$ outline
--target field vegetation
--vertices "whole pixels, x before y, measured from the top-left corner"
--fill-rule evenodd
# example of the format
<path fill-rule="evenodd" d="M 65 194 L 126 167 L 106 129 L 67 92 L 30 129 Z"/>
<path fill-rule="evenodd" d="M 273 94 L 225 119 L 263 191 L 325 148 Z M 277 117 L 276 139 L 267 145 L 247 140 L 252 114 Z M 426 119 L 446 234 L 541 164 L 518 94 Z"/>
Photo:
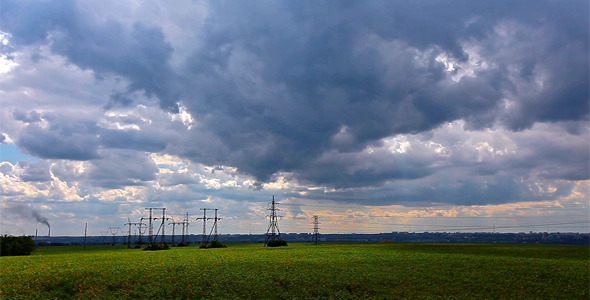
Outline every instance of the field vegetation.
<path fill-rule="evenodd" d="M 83 251 L 81 246 L 39 247 L 30 256 L 0 257 L 1 277 L 0 299 L 62 299 L 70 297 L 84 299 L 143 298 L 189 299 L 194 298 L 258 298 L 262 299 L 295 298 L 439 298 L 490 299 L 513 298 L 542 299 L 589 299 L 589 246 L 539 245 L 374 243 L 327 243 L 317 246 L 307 243 L 290 243 L 288 247 L 267 248 L 255 243 L 229 244 L 227 248 L 201 249 L 196 245 L 185 247 L 174 247 L 166 251 L 143 251 L 122 246 L 92 246 Z"/>

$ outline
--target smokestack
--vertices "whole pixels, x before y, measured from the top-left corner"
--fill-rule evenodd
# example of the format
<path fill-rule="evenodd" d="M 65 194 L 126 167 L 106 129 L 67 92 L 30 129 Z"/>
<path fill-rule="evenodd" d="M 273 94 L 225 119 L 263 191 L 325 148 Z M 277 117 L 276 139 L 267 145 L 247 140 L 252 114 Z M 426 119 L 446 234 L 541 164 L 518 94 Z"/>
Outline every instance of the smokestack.
<path fill-rule="evenodd" d="M 33 210 L 31 214 L 36 220 L 38 222 L 47 226 L 48 228 L 48 237 L 52 236 L 51 235 L 50 229 L 50 225 L 47 218 L 41 215 L 36 211 Z"/>
<path fill-rule="evenodd" d="M 35 218 L 37 222 L 45 225 L 49 228 L 49 232 L 50 230 L 50 225 L 47 218 L 41 215 L 36 211 L 24 205 L 13 205 L 15 206 L 8 207 L 7 211 L 10 213 L 16 214 L 24 218 L 28 218 L 33 217 Z M 37 229 L 36 231 L 36 237 L 37 235 Z M 49 233 L 48 235 L 50 235 L 50 232 Z"/>
<path fill-rule="evenodd" d="M 36 221 L 40 223 L 44 224 L 49 227 L 50 225 L 47 218 L 43 216 L 41 216 L 38 212 L 34 211 L 32 211 L 32 216 L 35 217 Z"/>

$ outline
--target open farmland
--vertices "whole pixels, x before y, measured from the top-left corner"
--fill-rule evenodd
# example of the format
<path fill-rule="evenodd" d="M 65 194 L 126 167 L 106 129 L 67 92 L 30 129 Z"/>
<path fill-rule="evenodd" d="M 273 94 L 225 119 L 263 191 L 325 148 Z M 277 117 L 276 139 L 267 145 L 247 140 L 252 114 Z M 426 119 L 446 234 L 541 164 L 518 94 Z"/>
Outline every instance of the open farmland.
<path fill-rule="evenodd" d="M 539 245 L 371 243 L 327 243 L 317 247 L 307 243 L 293 243 L 283 248 L 265 248 L 260 244 L 229 244 L 229 248 L 215 249 L 200 249 L 194 246 L 154 252 L 127 249 L 122 246 L 93 246 L 84 251 L 79 246 L 38 248 L 31 256 L 1 257 L 1 299 L 124 298 L 128 297 L 147 298 L 334 298 L 361 297 L 396 298 L 536 298 L 589 299 L 589 246 Z"/>

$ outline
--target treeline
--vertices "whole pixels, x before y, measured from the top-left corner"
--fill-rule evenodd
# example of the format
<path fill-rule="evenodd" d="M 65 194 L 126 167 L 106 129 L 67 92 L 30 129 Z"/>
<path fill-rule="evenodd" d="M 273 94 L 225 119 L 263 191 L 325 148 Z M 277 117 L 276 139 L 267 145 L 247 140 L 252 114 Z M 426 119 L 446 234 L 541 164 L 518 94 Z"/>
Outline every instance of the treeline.
<path fill-rule="evenodd" d="M 0 237 L 0 256 L 6 256 L 29 255 L 35 248 L 35 243 L 32 238 L 32 236 L 21 236 L 17 237 L 13 236 L 4 235 Z"/>

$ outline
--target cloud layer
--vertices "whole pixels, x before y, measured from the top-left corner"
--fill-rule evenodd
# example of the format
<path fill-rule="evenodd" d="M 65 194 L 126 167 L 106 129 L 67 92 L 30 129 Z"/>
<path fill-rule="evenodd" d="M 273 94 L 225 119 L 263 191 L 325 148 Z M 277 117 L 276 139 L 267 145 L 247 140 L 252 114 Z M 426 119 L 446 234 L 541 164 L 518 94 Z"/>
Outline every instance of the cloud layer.
<path fill-rule="evenodd" d="M 4 202 L 81 201 L 151 202 L 154 198 L 177 203 L 215 198 L 238 200 L 256 195 L 255 190 L 280 190 L 288 199 L 324 200 L 365 205 L 411 204 L 490 205 L 528 201 L 554 201 L 573 194 L 579 183 L 589 179 L 589 26 L 587 1 L 406 2 L 377 1 L 369 3 L 341 1 L 242 3 L 234 1 L 181 1 L 170 4 L 105 1 L 6 1 L 2 2 L 1 52 L 2 142 L 13 143 L 24 153 L 42 159 L 38 162 L 2 163 Z"/>

